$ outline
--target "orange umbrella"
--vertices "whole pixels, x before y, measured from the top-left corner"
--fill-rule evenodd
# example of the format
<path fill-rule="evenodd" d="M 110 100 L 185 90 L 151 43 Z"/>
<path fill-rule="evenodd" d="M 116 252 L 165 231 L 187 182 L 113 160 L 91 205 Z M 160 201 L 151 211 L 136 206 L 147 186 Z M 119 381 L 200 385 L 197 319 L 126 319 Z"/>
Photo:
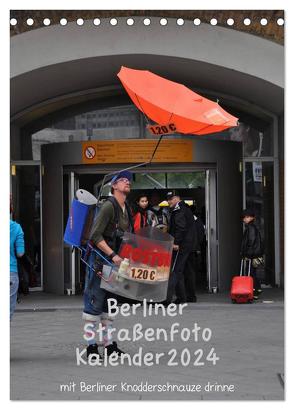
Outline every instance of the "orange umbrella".
<path fill-rule="evenodd" d="M 199 135 L 215 133 L 237 125 L 238 119 L 225 111 L 216 103 L 194 92 L 183 85 L 166 79 L 146 70 L 136 70 L 127 68 L 122 66 L 118 76 L 123 85 L 133 102 L 139 110 L 157 124 L 148 127 L 151 132 L 158 135 L 169 134 L 175 132 L 186 134 L 195 134 Z"/>

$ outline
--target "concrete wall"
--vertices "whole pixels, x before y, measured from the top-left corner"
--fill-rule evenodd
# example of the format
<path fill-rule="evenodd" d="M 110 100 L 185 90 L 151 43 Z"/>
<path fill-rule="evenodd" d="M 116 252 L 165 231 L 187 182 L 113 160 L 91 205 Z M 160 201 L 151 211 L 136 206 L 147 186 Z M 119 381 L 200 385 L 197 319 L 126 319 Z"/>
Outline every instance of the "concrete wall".
<path fill-rule="evenodd" d="M 62 96 L 110 86 L 121 87 L 120 83 L 116 75 L 122 65 L 140 69 L 148 69 L 173 80 L 201 89 L 214 90 L 234 96 L 265 108 L 269 111 L 281 113 L 283 102 L 282 88 L 284 83 L 284 50 L 283 46 L 256 36 L 226 28 L 204 24 L 197 27 L 191 21 L 187 21 L 184 26 L 178 26 L 175 19 L 170 19 L 167 26 L 161 26 L 155 17 L 151 26 L 143 26 L 142 19 L 132 27 L 127 26 L 124 19 L 119 21 L 117 26 L 111 26 L 107 20 L 103 20 L 98 28 L 89 20 L 81 27 L 74 23 L 70 23 L 65 26 L 55 25 L 30 31 L 11 38 L 11 91 L 12 101 L 11 112 L 13 116 L 28 111 L 32 111 L 39 103 L 43 107 L 46 102 L 60 100 Z"/>
<path fill-rule="evenodd" d="M 175 19 L 170 19 L 168 26 L 160 26 L 158 18 L 154 18 L 151 26 L 143 26 L 142 19 L 134 26 L 130 27 L 125 24 L 125 20 L 119 21 L 117 26 L 112 26 L 104 19 L 99 27 L 94 26 L 93 21 L 88 21 L 81 27 L 74 23 L 70 23 L 65 26 L 57 25 L 40 29 L 15 36 L 11 40 L 11 78 L 39 68 L 54 64 L 97 56 L 102 56 L 132 54 L 147 54 L 173 56 L 200 61 L 222 66 L 260 78 L 282 87 L 284 78 L 283 65 L 276 63 L 283 60 L 284 48 L 276 43 L 255 36 L 221 27 L 202 24 L 198 27 L 188 20 L 184 26 L 178 26 Z"/>
<path fill-rule="evenodd" d="M 242 225 L 240 219 L 242 208 L 242 175 L 239 171 L 239 163 L 242 157 L 241 144 L 232 142 L 216 141 L 209 141 L 197 140 L 194 145 L 194 162 L 217 163 L 217 219 L 218 241 L 218 249 L 219 279 L 220 291 L 229 290 L 232 276 L 239 273 L 240 266 L 240 248 L 242 233 Z"/>

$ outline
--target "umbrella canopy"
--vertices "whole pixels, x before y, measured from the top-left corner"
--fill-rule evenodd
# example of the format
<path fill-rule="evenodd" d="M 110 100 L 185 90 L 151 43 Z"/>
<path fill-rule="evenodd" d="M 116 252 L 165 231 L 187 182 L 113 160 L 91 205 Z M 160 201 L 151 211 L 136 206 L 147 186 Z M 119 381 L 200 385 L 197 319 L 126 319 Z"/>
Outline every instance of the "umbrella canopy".
<path fill-rule="evenodd" d="M 165 134 L 176 132 L 187 134 L 194 134 L 201 135 L 219 132 L 231 127 L 237 126 L 238 118 L 231 115 L 221 108 L 218 103 L 212 101 L 192 91 L 182 84 L 171 81 L 145 70 L 135 70 L 122 66 L 118 76 L 124 87 L 137 108 L 153 121 L 159 125 L 157 129 L 155 125 L 149 127 L 154 134 Z"/>

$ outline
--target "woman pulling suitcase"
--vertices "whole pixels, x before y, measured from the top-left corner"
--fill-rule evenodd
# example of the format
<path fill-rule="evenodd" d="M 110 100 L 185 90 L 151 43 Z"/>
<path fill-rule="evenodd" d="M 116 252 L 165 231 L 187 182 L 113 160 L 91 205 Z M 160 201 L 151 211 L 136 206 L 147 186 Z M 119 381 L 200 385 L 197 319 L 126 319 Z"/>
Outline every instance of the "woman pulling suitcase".
<path fill-rule="evenodd" d="M 258 296 L 262 293 L 260 281 L 257 277 L 256 272 L 256 267 L 263 265 L 263 255 L 264 251 L 260 232 L 255 224 L 255 215 L 254 211 L 250 209 L 244 210 L 242 215 L 245 228 L 243 235 L 241 247 L 241 257 L 246 259 L 250 261 L 251 268 L 250 273 L 253 279 L 254 293 L 254 299 L 258 299 Z"/>

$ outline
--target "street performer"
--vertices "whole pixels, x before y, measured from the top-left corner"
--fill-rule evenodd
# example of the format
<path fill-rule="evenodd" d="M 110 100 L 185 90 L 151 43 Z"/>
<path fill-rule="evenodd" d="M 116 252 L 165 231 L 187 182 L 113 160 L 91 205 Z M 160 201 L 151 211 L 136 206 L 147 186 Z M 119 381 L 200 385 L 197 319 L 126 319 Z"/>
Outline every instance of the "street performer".
<path fill-rule="evenodd" d="M 133 225 L 131 211 L 126 201 L 127 196 L 131 188 L 132 173 L 128 171 L 121 171 L 112 178 L 111 183 L 111 196 L 106 200 L 99 211 L 93 227 L 90 240 L 106 257 L 116 265 L 119 266 L 123 259 L 117 254 L 121 241 L 124 232 L 133 232 Z M 84 295 L 84 304 L 83 317 L 86 326 L 91 325 L 92 331 L 86 332 L 88 344 L 87 351 L 87 357 L 94 354 L 99 356 L 97 343 L 94 334 L 100 319 L 103 327 L 103 344 L 108 356 L 115 352 L 119 355 L 123 352 L 118 348 L 117 343 L 112 340 L 111 332 L 113 320 L 108 314 L 108 308 L 107 299 L 114 296 L 100 287 L 101 278 L 97 273 L 101 274 L 102 264 L 95 252 L 91 252 L 89 264 L 95 271 L 87 267 Z"/>

